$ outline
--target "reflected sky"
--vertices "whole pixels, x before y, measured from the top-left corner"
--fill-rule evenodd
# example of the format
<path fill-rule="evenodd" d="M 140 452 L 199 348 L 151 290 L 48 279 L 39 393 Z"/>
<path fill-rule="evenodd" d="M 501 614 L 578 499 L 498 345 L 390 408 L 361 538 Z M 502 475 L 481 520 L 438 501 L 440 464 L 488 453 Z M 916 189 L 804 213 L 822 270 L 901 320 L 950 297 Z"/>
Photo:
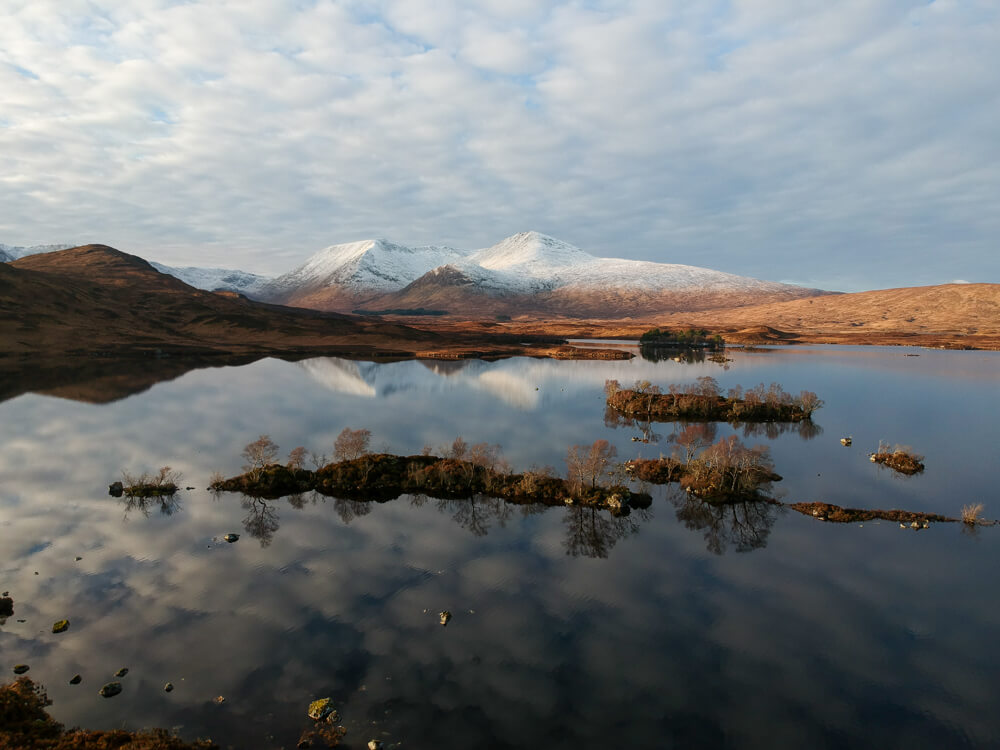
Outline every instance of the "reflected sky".
<path fill-rule="evenodd" d="M 56 718 L 93 727 L 160 725 L 246 747 L 294 747 L 310 699 L 329 695 L 338 701 L 352 747 L 377 737 L 409 747 L 523 746 L 748 747 L 982 746 L 1000 739 L 991 701 L 1000 688 L 995 639 L 1000 609 L 983 585 L 998 562 L 998 536 L 992 528 L 973 536 L 943 524 L 918 533 L 887 523 L 829 525 L 771 506 L 705 511 L 672 488 L 654 488 L 652 509 L 622 519 L 577 508 L 531 509 L 490 500 L 448 501 L 408 496 L 386 503 L 360 503 L 308 495 L 261 504 L 205 491 L 211 472 L 237 473 L 243 444 L 266 432 L 287 452 L 298 444 L 326 453 L 343 427 L 372 429 L 374 446 L 410 454 L 455 438 L 500 444 L 516 470 L 547 463 L 562 471 L 567 447 L 605 437 L 617 445 L 621 459 L 669 452 L 670 445 L 632 443 L 633 430 L 604 426 L 603 380 L 685 382 L 708 373 L 724 387 L 778 381 L 789 391 L 815 390 L 827 403 L 815 416 L 824 433 L 805 441 L 795 431 L 743 440 L 770 445 L 785 501 L 820 500 L 850 507 L 896 507 L 956 514 L 964 502 L 985 502 L 987 517 L 1000 515 L 987 471 L 996 462 L 994 428 L 1000 413 L 1000 358 L 994 353 L 819 349 L 733 354 L 728 372 L 711 363 L 505 361 L 383 364 L 322 360 L 194 371 L 103 407 L 31 394 L 0 403 L 0 588 L 15 597 L 15 615 L 0 626 L 2 669 L 24 661 L 53 697 Z M 164 464 L 181 471 L 185 487 L 172 506 L 130 507 L 105 493 L 121 470 L 153 470 Z M 926 455 L 927 472 L 904 480 L 866 461 L 879 439 L 910 444 Z M 96 691 L 122 665 L 130 668 L 121 696 L 104 701 Z M 50 624 L 66 616 L 70 631 L 54 636 Z M 455 616 L 445 629 L 436 620 L 443 608 Z M 229 531 L 244 535 L 235 545 L 220 540 Z M 83 685 L 66 684 L 79 671 Z"/>

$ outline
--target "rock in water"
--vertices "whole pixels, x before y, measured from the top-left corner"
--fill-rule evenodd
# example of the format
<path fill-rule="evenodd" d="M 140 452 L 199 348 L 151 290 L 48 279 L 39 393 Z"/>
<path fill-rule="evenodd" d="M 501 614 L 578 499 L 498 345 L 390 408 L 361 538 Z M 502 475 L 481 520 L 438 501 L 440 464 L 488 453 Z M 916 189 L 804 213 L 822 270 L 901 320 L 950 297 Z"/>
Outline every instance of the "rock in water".
<path fill-rule="evenodd" d="M 384 744 L 381 740 L 373 739 L 369 741 L 367 746 L 369 750 L 383 750 Z"/>
<path fill-rule="evenodd" d="M 339 717 L 334 706 L 332 699 L 327 697 L 313 701 L 309 706 L 308 711 L 308 716 L 315 721 L 326 720 L 332 722 L 337 721 Z"/>
<path fill-rule="evenodd" d="M 0 598 L 0 617 L 8 617 L 12 616 L 14 612 L 13 607 L 13 601 L 11 597 L 5 595 Z"/>
<path fill-rule="evenodd" d="M 79 674 L 74 675 L 69 682 L 69 684 L 74 685 L 80 684 L 82 681 L 82 676 Z"/>
<path fill-rule="evenodd" d="M 123 677 L 127 675 L 129 671 L 128 668 L 123 667 L 116 672 L 114 676 L 119 678 Z"/>
<path fill-rule="evenodd" d="M 240 535 L 235 533 L 229 533 L 223 537 L 225 541 L 229 543 L 233 543 L 239 540 Z"/>
<path fill-rule="evenodd" d="M 168 693 L 172 692 L 174 688 L 174 686 L 171 682 L 167 682 L 164 686 L 164 691 Z"/>
<path fill-rule="evenodd" d="M 18 664 L 13 667 L 13 672 L 18 675 L 23 674 L 29 671 L 29 666 L 25 664 Z"/>
<path fill-rule="evenodd" d="M 52 629 L 52 633 L 60 633 L 64 632 L 68 629 L 70 624 L 68 619 L 61 619 L 53 624 Z"/>
<path fill-rule="evenodd" d="M 116 497 L 121 497 L 124 490 L 123 485 L 121 481 L 117 481 L 109 485 L 109 495 Z"/>
<path fill-rule="evenodd" d="M 446 626 L 452 617 L 451 611 L 446 610 L 439 613 L 439 621 L 442 626 Z"/>
<path fill-rule="evenodd" d="M 117 695 L 122 692 L 122 685 L 118 682 L 111 682 L 106 684 L 100 689 L 99 694 L 105 698 L 109 698 Z"/>

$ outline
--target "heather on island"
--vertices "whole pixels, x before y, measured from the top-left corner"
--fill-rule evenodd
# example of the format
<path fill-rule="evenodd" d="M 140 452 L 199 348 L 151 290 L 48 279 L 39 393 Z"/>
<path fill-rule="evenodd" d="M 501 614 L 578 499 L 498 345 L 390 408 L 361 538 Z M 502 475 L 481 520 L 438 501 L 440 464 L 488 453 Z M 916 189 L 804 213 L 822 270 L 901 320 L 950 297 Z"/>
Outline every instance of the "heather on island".
<path fill-rule="evenodd" d="M 605 384 L 606 404 L 621 415 L 649 421 L 671 421 L 679 419 L 694 419 L 705 421 L 750 422 L 761 421 L 797 422 L 811 419 L 812 414 L 824 404 L 814 392 L 803 390 L 797 395 L 788 394 L 777 382 L 765 387 L 763 383 L 745 390 L 740 386 L 731 387 L 723 396 L 717 381 L 709 376 L 703 376 L 688 384 L 669 384 L 666 391 L 646 380 L 638 381 L 630 388 L 625 388 L 616 380 L 607 380 Z"/>

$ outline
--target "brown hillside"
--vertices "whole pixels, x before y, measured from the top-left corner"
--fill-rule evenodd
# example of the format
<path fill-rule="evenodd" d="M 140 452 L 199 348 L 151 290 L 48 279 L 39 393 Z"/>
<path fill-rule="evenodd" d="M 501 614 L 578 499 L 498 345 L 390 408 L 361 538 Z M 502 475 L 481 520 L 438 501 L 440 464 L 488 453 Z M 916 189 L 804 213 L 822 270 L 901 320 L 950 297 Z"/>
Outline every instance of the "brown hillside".
<path fill-rule="evenodd" d="M 423 327 L 442 331 L 476 329 L 503 330 L 522 334 L 539 333 L 569 337 L 593 338 L 610 337 L 635 338 L 653 326 L 672 328 L 702 327 L 723 334 L 728 341 L 736 343 L 769 343 L 906 344 L 941 347 L 1000 349 L 1000 284 L 951 284 L 937 286 L 904 288 L 835 295 L 726 309 L 678 312 L 628 318 L 594 317 L 584 320 L 556 319 L 524 314 L 507 323 L 467 322 L 434 319 L 420 322 Z"/>
<path fill-rule="evenodd" d="M 437 335 L 396 324 L 353 319 L 340 315 L 293 309 L 252 302 L 242 297 L 200 291 L 156 270 L 139 258 L 99 244 L 28 257 L 0 267 L 0 354 L 97 351 L 118 353 L 165 352 L 223 352 L 234 354 L 266 351 L 327 350 L 362 354 L 410 352 L 428 346 L 441 346 Z"/>

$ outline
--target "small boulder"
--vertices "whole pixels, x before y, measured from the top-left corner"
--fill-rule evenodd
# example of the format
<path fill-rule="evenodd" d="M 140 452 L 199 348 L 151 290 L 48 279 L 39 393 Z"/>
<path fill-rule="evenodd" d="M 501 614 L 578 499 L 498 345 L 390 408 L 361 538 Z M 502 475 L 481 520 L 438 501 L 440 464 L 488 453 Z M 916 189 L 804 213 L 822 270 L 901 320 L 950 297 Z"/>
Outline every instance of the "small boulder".
<path fill-rule="evenodd" d="M 326 698 L 318 699 L 310 703 L 308 710 L 308 716 L 315 721 L 325 720 L 332 722 L 339 720 L 334 704 L 331 698 Z"/>
<path fill-rule="evenodd" d="M 233 543 L 239 540 L 240 535 L 235 533 L 227 533 L 223 538 L 227 543 Z"/>
<path fill-rule="evenodd" d="M 370 739 L 367 745 L 368 750 L 382 750 L 385 744 L 380 740 L 374 739 Z"/>
<path fill-rule="evenodd" d="M 6 591 L 4 596 L 0 597 L 0 617 L 9 617 L 14 614 L 13 605 L 13 600 L 11 597 L 7 596 Z"/>
<path fill-rule="evenodd" d="M 171 682 L 167 682 L 164 686 L 164 691 L 168 693 L 172 692 L 174 690 L 174 686 Z"/>
<path fill-rule="evenodd" d="M 13 667 L 13 672 L 18 675 L 23 674 L 29 671 L 29 666 L 25 664 L 18 664 Z"/>
<path fill-rule="evenodd" d="M 114 676 L 119 678 L 123 677 L 127 675 L 129 671 L 128 668 L 123 667 L 116 672 Z"/>
<path fill-rule="evenodd" d="M 122 692 L 122 685 L 118 682 L 109 682 L 100 689 L 99 693 L 102 697 L 109 698 L 117 695 Z"/>
<path fill-rule="evenodd" d="M 68 629 L 70 624 L 68 619 L 62 619 L 52 624 L 52 633 L 60 633 L 64 632 Z"/>
<path fill-rule="evenodd" d="M 123 484 L 121 481 L 117 481 L 109 485 L 109 495 L 115 497 L 122 497 L 124 490 Z"/>
<path fill-rule="evenodd" d="M 76 674 L 70 679 L 69 684 L 74 685 L 80 684 L 82 681 L 82 677 L 80 674 Z"/>
<path fill-rule="evenodd" d="M 446 626 L 452 617 L 452 612 L 445 610 L 439 613 L 439 621 L 442 626 Z"/>

